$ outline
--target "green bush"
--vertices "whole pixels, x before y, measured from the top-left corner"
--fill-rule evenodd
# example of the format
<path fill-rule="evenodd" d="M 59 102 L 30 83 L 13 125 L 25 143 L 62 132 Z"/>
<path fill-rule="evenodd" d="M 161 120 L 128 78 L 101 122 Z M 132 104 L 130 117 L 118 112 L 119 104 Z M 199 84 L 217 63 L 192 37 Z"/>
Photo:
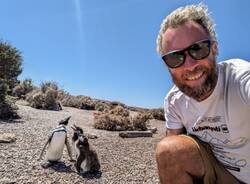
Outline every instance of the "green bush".
<path fill-rule="evenodd" d="M 9 95 L 12 91 L 12 90 L 18 83 L 17 77 L 21 74 L 22 70 L 21 66 L 22 64 L 22 59 L 21 52 L 19 51 L 14 47 L 10 44 L 4 41 L 0 41 L 0 79 L 4 79 L 8 87 L 7 90 L 7 91 Z"/>
<path fill-rule="evenodd" d="M 0 79 L 0 119 L 10 119 L 19 118 L 19 116 L 17 114 L 17 109 L 18 109 L 15 103 L 14 99 L 7 95 L 7 92 L 8 86 L 4 80 L 2 79 Z"/>

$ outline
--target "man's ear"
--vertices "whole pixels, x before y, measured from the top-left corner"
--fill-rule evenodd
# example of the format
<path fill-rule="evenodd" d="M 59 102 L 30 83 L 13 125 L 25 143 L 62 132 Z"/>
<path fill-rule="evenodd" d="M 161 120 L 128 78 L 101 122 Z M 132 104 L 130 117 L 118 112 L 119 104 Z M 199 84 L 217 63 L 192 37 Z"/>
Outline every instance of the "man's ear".
<path fill-rule="evenodd" d="M 213 41 L 212 44 L 211 50 L 213 55 L 216 56 L 218 56 L 219 53 L 218 48 L 218 42 L 217 41 Z"/>

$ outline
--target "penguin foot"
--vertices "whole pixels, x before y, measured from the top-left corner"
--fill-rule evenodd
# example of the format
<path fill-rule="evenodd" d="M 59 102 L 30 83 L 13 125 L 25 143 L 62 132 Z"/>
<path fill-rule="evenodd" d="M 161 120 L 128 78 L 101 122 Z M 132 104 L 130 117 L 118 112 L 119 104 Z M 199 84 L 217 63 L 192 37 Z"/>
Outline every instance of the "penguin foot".
<path fill-rule="evenodd" d="M 71 159 L 68 161 L 72 162 L 76 162 L 76 160 L 75 159 Z"/>
<path fill-rule="evenodd" d="M 45 169 L 46 169 L 52 166 L 54 164 L 51 162 L 46 162 L 40 165 Z"/>

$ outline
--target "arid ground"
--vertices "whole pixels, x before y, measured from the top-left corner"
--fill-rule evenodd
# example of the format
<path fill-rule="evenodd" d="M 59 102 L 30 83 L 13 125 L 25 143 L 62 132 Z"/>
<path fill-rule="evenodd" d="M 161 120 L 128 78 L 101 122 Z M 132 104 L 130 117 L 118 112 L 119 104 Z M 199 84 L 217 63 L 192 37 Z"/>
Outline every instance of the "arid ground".
<path fill-rule="evenodd" d="M 93 129 L 93 111 L 82 110 L 74 108 L 64 107 L 62 111 L 55 111 L 39 110 L 23 105 L 18 104 L 19 109 L 18 113 L 22 118 L 14 121 L 0 121 L 0 133 L 15 133 L 16 141 L 12 143 L 0 143 L 0 184 L 25 183 L 33 183 L 31 184 L 48 183 L 60 184 L 69 183 L 71 184 L 76 183 L 125 184 L 159 184 L 154 151 L 156 144 L 164 135 L 165 130 L 164 121 L 150 120 L 149 123 L 152 127 L 157 127 L 158 131 L 153 137 L 127 138 L 122 138 L 118 136 L 119 132 L 115 132 Z M 73 130 L 69 128 L 73 123 L 82 127 L 85 133 L 97 135 L 98 139 L 88 139 L 91 145 L 97 151 L 101 165 L 101 172 L 96 174 L 79 175 L 75 170 L 74 163 L 70 162 L 67 152 L 65 148 L 61 163 L 47 169 L 41 167 L 42 160 L 38 160 L 41 150 L 52 130 L 57 125 L 58 121 L 71 115 L 68 127 L 68 135 L 71 143 L 71 138 Z"/>

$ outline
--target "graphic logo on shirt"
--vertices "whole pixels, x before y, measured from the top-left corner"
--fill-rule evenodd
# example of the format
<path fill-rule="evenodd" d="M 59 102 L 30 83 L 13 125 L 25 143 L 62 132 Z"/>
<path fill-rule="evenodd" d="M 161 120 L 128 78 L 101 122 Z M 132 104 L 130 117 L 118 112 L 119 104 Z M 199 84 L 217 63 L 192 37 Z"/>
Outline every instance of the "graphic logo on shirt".
<path fill-rule="evenodd" d="M 223 124 L 219 126 L 198 126 L 192 127 L 193 132 L 203 131 L 205 130 L 209 130 L 213 132 L 213 131 L 218 132 L 229 133 L 229 131 L 226 124 Z"/>
<path fill-rule="evenodd" d="M 229 131 L 226 124 L 220 124 L 223 123 L 222 116 L 216 116 L 214 117 L 203 117 L 202 119 L 198 120 L 198 121 L 194 127 L 192 127 L 193 132 L 197 132 L 207 130 L 214 132 L 230 133 L 229 132 Z M 205 126 L 201 126 L 202 124 L 206 124 Z M 217 126 L 214 125 L 217 124 Z"/>

